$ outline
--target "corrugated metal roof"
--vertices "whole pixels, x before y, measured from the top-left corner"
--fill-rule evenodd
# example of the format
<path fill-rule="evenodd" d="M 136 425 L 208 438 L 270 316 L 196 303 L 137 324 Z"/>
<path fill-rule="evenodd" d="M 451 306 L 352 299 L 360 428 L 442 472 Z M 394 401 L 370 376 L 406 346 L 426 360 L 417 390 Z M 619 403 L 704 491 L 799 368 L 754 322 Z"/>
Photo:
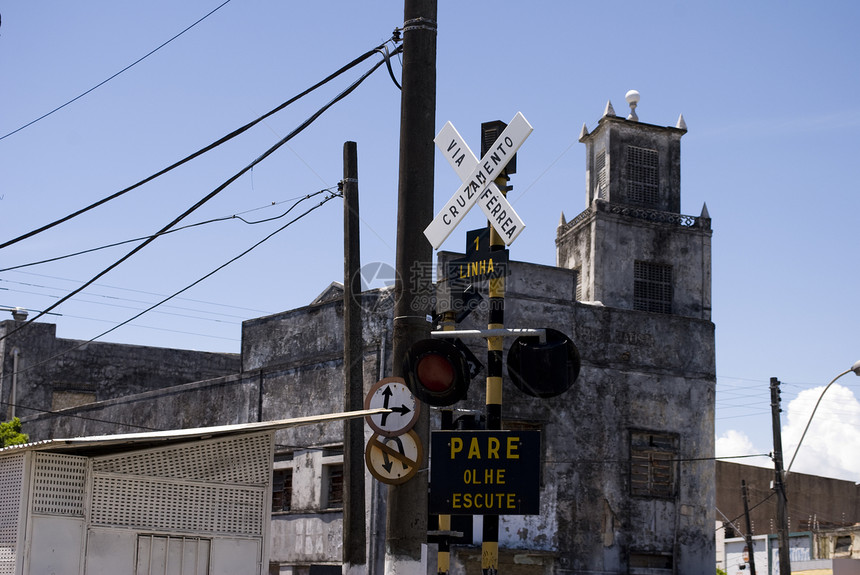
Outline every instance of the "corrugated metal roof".
<path fill-rule="evenodd" d="M 317 415 L 273 421 L 247 423 L 201 428 L 83 437 L 77 438 L 53 439 L 0 448 L 0 456 L 25 451 L 71 451 L 110 447 L 131 447 L 138 448 L 149 445 L 183 441 L 189 441 L 207 439 L 218 436 L 234 435 L 266 431 L 273 431 L 288 428 L 362 417 L 391 411 L 383 408 L 375 409 Z"/>

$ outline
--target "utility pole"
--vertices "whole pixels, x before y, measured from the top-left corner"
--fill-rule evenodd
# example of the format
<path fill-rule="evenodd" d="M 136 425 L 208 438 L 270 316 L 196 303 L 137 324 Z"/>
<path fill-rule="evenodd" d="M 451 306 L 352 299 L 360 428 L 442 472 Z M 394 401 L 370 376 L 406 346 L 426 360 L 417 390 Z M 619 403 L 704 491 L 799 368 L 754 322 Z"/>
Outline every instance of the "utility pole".
<path fill-rule="evenodd" d="M 399 164 L 395 299 L 392 344 L 393 376 L 403 376 L 402 362 L 412 344 L 429 336 L 431 325 L 426 319 L 431 310 L 433 250 L 422 232 L 433 219 L 436 88 L 436 34 L 437 0 L 404 0 L 403 59 Z M 388 498 L 385 575 L 404 575 L 420 572 L 422 549 L 427 537 L 428 479 L 426 467 L 406 483 L 390 486 Z M 423 445 L 429 445 L 429 410 L 421 410 L 421 415 L 413 428 Z"/>
<path fill-rule="evenodd" d="M 779 550 L 779 561 L 780 575 L 791 575 L 789 540 L 789 533 L 787 517 L 787 501 L 784 482 L 783 460 L 780 417 L 780 381 L 772 376 L 770 383 L 773 434 L 774 442 L 774 456 L 775 474 L 774 487 L 777 497 L 777 515 Z"/>
<path fill-rule="evenodd" d="M 344 312 L 344 380 L 345 386 L 344 411 L 354 411 L 363 409 L 363 343 L 361 309 L 358 298 L 361 291 L 360 272 L 360 249 L 357 146 L 355 142 L 345 142 L 343 149 L 343 174 L 342 189 L 344 204 L 344 286 L 343 300 Z M 345 496 L 342 557 L 344 575 L 352 573 L 366 573 L 365 481 L 364 460 L 364 419 L 354 418 L 344 422 L 344 480 Z"/>
<path fill-rule="evenodd" d="M 754 545 L 752 537 L 752 533 L 751 520 L 749 510 L 747 489 L 745 480 L 742 480 L 742 494 L 744 511 L 746 522 L 746 533 L 745 538 L 748 551 L 750 568 L 750 575 L 756 575 L 754 552 Z"/>

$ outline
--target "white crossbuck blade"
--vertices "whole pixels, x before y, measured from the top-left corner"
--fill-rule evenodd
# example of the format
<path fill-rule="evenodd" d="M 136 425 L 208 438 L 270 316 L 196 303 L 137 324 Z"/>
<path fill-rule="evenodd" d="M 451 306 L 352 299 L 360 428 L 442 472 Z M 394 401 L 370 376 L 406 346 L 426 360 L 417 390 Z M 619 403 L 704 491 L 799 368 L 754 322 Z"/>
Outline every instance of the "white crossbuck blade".
<path fill-rule="evenodd" d="M 499 175 L 533 129 L 522 114 L 518 113 L 490 148 L 485 156 L 479 161 L 452 124 L 448 121 L 437 135 L 434 142 L 460 177 L 463 184 L 424 231 L 425 236 L 437 250 L 476 202 L 506 245 L 510 245 L 522 231 L 525 225 L 493 180 Z"/>

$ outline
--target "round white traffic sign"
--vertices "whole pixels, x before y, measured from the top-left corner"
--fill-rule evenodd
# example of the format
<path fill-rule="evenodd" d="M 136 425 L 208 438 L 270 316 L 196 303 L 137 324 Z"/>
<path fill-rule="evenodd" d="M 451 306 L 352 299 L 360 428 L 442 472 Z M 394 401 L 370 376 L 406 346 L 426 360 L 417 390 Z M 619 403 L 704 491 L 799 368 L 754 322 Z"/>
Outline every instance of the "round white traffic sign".
<path fill-rule="evenodd" d="M 393 437 L 388 437 L 373 433 L 367 444 L 365 452 L 365 461 L 368 469 L 375 478 L 384 483 L 391 484 L 401 484 L 412 478 L 416 473 L 423 459 L 423 449 L 420 439 L 415 431 L 409 431 L 405 434 Z"/>
<path fill-rule="evenodd" d="M 417 420 L 419 414 L 420 404 L 414 397 L 402 378 L 396 377 L 389 377 L 379 381 L 372 386 L 365 399 L 364 405 L 365 409 L 387 408 L 392 412 L 375 414 L 365 417 L 367 423 L 373 430 L 382 435 L 389 437 L 397 436 L 411 429 Z"/>

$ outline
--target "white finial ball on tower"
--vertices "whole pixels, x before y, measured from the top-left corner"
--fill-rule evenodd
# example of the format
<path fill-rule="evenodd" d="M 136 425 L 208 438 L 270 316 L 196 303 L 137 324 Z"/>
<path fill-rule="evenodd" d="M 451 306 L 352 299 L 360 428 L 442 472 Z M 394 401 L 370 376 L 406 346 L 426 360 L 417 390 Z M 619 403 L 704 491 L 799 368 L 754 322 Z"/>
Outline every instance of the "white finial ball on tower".
<path fill-rule="evenodd" d="M 638 121 L 638 117 L 635 110 L 640 99 L 640 95 L 638 91 L 634 90 L 631 90 L 626 93 L 625 98 L 630 107 L 631 111 L 627 119 L 634 121 Z"/>

